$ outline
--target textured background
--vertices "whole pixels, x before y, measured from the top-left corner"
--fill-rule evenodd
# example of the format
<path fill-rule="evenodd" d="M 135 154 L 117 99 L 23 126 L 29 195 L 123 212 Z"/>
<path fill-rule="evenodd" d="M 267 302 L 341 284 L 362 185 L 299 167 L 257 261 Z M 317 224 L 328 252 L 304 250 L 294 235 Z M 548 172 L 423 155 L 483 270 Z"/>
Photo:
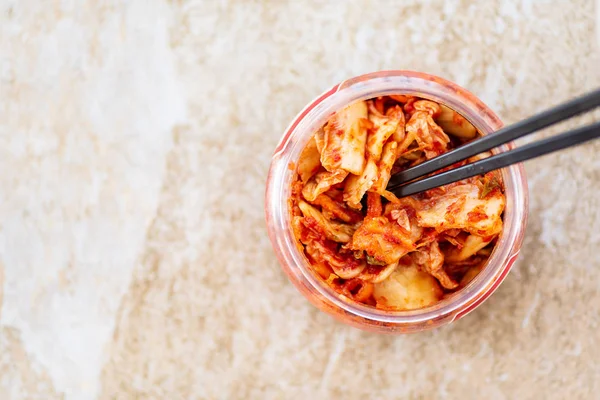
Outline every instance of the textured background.
<path fill-rule="evenodd" d="M 263 222 L 263 188 L 270 155 L 286 125 L 306 103 L 339 80 L 379 69 L 414 69 L 443 76 L 473 91 L 509 123 L 600 85 L 600 6 L 591 0 L 467 1 L 216 1 L 62 1 L 0 0 L 0 399 L 333 399 L 395 398 L 584 399 L 600 392 L 600 291 L 600 142 L 527 163 L 531 193 L 530 223 L 520 262 L 493 297 L 458 324 L 432 332 L 404 337 L 381 337 L 340 325 L 308 304 L 285 279 L 272 253 Z M 593 120 L 594 115 L 566 125 Z"/>

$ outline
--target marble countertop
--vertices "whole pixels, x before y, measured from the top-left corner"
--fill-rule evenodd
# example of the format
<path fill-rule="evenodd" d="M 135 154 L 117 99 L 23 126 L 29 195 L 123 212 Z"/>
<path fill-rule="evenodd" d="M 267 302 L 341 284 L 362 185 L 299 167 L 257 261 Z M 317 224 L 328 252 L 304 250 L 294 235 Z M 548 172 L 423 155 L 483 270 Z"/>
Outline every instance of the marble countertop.
<path fill-rule="evenodd" d="M 600 85 L 600 4 L 589 0 L 397 1 L 144 1 L 35 2 L 0 0 L 0 399 L 337 399 L 390 398 L 585 399 L 600 391 L 600 290 L 600 143 L 593 143 L 527 163 L 531 197 L 530 220 L 520 260 L 500 289 L 480 308 L 452 326 L 419 335 L 392 337 L 369 334 L 339 324 L 310 306 L 281 273 L 267 238 L 263 218 L 263 189 L 271 153 L 289 121 L 316 95 L 347 77 L 382 69 L 413 69 L 447 77 L 477 94 L 508 123 Z M 537 135 L 542 136 L 600 117 L 598 112 Z"/>

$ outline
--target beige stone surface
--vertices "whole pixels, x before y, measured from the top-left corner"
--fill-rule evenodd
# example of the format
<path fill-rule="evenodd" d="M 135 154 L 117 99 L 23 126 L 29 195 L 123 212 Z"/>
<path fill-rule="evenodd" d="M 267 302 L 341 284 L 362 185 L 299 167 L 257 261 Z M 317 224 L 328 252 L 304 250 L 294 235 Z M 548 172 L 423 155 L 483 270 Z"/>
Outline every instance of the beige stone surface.
<path fill-rule="evenodd" d="M 384 69 L 414 69 L 443 76 L 473 91 L 510 123 L 600 85 L 600 5 L 591 0 L 395 1 L 246 1 L 190 0 L 76 1 L 72 2 L 0 0 L 0 399 L 517 399 L 591 399 L 600 391 L 600 254 L 600 143 L 594 143 L 527 163 L 531 194 L 530 222 L 520 261 L 498 291 L 480 308 L 454 325 L 428 333 L 397 337 L 373 335 L 341 325 L 310 306 L 281 273 L 267 239 L 263 218 L 263 189 L 271 153 L 286 125 L 307 102 L 337 82 L 357 74 Z M 544 136 L 600 117 L 599 112 L 537 135 Z"/>

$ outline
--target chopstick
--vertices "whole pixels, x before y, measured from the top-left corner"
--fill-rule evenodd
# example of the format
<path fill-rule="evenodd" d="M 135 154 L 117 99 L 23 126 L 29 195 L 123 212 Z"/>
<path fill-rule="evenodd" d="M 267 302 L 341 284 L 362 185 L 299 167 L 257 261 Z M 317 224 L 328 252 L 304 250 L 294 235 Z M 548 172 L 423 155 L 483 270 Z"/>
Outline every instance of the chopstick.
<path fill-rule="evenodd" d="M 585 142 L 600 136 L 600 123 L 594 124 L 568 132 L 503 153 L 445 172 L 413 182 L 408 182 L 436 171 L 495 147 L 580 114 L 600 106 L 600 88 L 590 93 L 542 112 L 522 121 L 501 129 L 496 132 L 466 144 L 416 166 L 395 174 L 390 180 L 387 189 L 398 196 L 406 196 L 481 174 L 516 163 L 540 156 Z"/>
<path fill-rule="evenodd" d="M 517 148 L 511 151 L 502 153 L 447 171 L 419 180 L 406 184 L 391 190 L 398 197 L 402 197 L 414 194 L 471 177 L 479 175 L 517 163 L 580 144 L 596 138 L 600 137 L 600 122 L 590 125 Z"/>
<path fill-rule="evenodd" d="M 588 94 L 559 105 L 492 133 L 418 165 L 414 167 L 400 172 L 392 177 L 388 185 L 388 190 L 401 184 L 433 172 L 498 146 L 575 116 L 600 106 L 600 88 Z"/>

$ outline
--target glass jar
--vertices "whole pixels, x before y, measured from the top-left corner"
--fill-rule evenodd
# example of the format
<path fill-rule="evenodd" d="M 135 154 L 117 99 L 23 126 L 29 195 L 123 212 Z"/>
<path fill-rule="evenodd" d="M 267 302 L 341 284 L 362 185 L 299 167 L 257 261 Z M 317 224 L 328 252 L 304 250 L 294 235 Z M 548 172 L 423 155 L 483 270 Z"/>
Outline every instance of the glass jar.
<path fill-rule="evenodd" d="M 314 132 L 325 123 L 334 112 L 355 101 L 391 94 L 406 94 L 433 100 L 443 104 L 460 113 L 485 135 L 502 128 L 502 122 L 485 104 L 471 93 L 455 84 L 444 79 L 423 73 L 408 71 L 382 71 L 356 77 L 340 83 L 321 95 L 304 108 L 288 127 L 274 153 L 267 180 L 265 200 L 265 211 L 269 237 L 283 270 L 301 293 L 315 306 L 345 323 L 369 331 L 384 333 L 405 333 L 422 331 L 448 324 L 463 317 L 476 308 L 495 291 L 508 274 L 519 253 L 522 244 L 528 213 L 528 191 L 524 168 L 521 164 L 502 169 L 506 195 L 503 231 L 484 269 L 464 288 L 447 296 L 438 303 L 422 309 L 407 311 L 383 311 L 351 300 L 333 290 L 314 272 L 295 240 L 291 226 L 290 213 L 288 205 L 294 168 L 301 152 Z M 511 143 L 498 148 L 502 152 L 514 147 Z"/>

